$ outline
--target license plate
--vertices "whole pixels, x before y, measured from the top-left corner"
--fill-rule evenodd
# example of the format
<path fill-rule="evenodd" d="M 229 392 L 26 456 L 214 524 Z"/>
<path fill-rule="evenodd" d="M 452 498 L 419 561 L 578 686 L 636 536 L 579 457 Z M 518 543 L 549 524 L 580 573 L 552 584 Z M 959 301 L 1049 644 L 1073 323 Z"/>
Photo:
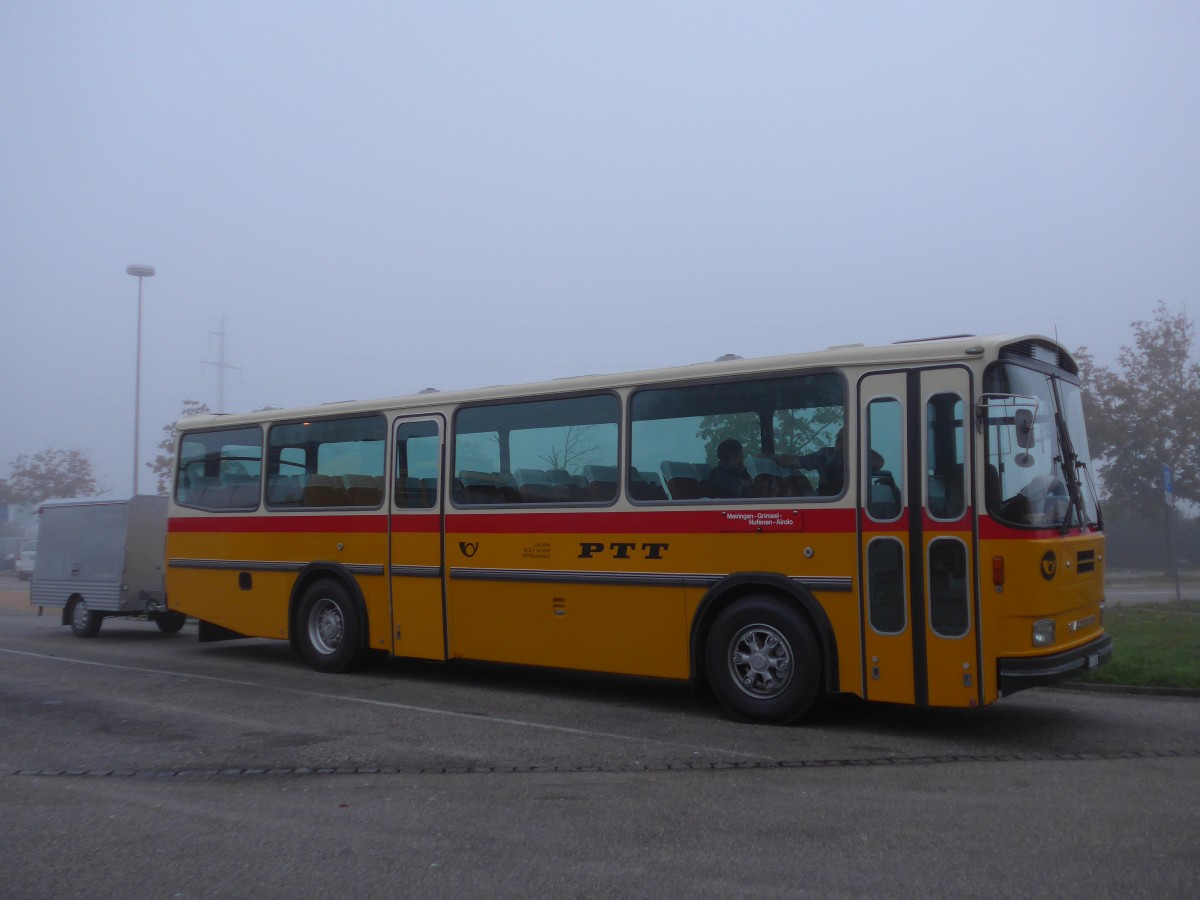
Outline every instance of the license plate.
<path fill-rule="evenodd" d="M 1088 669 L 1095 668 L 1100 665 L 1100 657 L 1099 653 L 1088 654 L 1086 662 Z"/>

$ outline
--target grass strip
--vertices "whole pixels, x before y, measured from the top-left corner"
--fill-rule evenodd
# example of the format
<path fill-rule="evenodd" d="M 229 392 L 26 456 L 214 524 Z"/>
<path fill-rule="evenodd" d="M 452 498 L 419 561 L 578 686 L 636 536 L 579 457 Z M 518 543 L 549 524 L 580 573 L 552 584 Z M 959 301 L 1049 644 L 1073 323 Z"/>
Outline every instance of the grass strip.
<path fill-rule="evenodd" d="M 1115 647 L 1113 658 L 1108 664 L 1077 680 L 1088 683 L 1156 687 L 1200 689 L 1200 600 L 1185 600 L 1145 606 L 1110 606 L 1104 612 L 1104 628 L 1113 636 Z"/>

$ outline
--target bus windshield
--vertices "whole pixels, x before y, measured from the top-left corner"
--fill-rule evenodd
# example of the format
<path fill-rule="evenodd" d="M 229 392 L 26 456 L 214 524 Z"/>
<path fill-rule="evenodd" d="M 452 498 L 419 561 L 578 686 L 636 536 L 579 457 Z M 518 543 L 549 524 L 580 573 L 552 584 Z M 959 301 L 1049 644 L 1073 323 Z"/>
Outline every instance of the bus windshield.
<path fill-rule="evenodd" d="M 1080 387 L 1060 377 L 1012 364 L 995 366 L 988 374 L 986 400 L 986 496 L 988 512 L 994 518 L 1015 525 L 1049 527 L 1099 523 L 1099 510 L 1086 434 Z"/>

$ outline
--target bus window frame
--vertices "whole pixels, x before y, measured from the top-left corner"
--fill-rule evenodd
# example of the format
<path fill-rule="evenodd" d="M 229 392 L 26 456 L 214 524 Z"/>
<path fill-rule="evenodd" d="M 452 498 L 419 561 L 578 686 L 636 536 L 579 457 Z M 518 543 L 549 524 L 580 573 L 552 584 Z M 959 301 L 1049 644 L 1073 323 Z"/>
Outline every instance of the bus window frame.
<path fill-rule="evenodd" d="M 219 426 L 189 430 L 177 435 L 172 488 L 170 496 L 173 503 L 179 507 L 215 515 L 255 513 L 265 508 L 264 490 L 266 479 L 266 427 L 262 422 L 254 424 L 246 424 L 231 426 Z M 253 506 L 222 507 L 208 506 L 181 500 L 179 494 L 180 488 L 179 477 L 184 468 L 183 449 L 187 438 L 193 435 L 231 433 L 254 430 L 259 431 L 259 447 L 260 455 L 257 461 L 259 465 L 257 501 Z M 219 461 L 243 459 L 241 457 L 218 457 Z M 189 465 L 197 461 L 205 461 L 207 456 L 189 461 Z"/>
<path fill-rule="evenodd" d="M 533 509 L 550 510 L 564 508 L 608 508 L 622 500 L 622 476 L 626 464 L 622 457 L 622 435 L 626 428 L 626 402 L 619 388 L 556 394 L 523 395 L 458 404 L 447 418 L 446 431 L 446 483 L 442 492 L 451 508 L 460 512 Z M 603 421 L 586 424 L 616 426 L 616 456 L 614 467 L 617 473 L 617 485 L 612 498 L 607 500 L 577 499 L 549 502 L 534 502 L 518 500 L 499 503 L 465 503 L 458 494 L 460 474 L 463 470 L 459 468 L 458 449 L 460 416 L 465 412 L 488 408 L 598 398 L 610 398 L 616 401 L 616 422 Z M 500 444 L 500 472 L 513 476 L 513 470 L 509 456 L 510 448 Z M 490 432 L 464 432 L 468 434 L 487 434 Z M 505 433 L 511 438 L 512 429 Z"/>
<path fill-rule="evenodd" d="M 316 416 L 274 421 L 264 428 L 263 445 L 264 454 L 263 461 L 262 508 L 271 514 L 324 512 L 334 510 L 341 512 L 378 512 L 385 508 L 389 492 L 389 465 L 391 458 L 390 442 L 392 429 L 387 411 L 379 410 L 374 412 L 337 414 L 326 416 Z M 275 429 L 299 425 L 314 425 L 337 421 L 372 420 L 382 421 L 383 429 L 382 444 L 383 454 L 381 478 L 383 487 L 379 501 L 374 505 L 345 504 L 333 505 L 283 505 L 269 502 L 267 488 L 270 461 L 271 435 Z M 306 460 L 305 473 L 306 477 L 325 473 L 309 471 Z M 283 444 L 280 449 L 299 446 L 295 444 Z M 286 465 L 297 465 L 291 461 Z M 318 448 L 324 444 L 316 444 Z"/>
<path fill-rule="evenodd" d="M 628 389 L 624 412 L 627 425 L 624 435 L 623 449 L 626 465 L 620 491 L 631 505 L 639 507 L 659 507 L 676 508 L 706 505 L 750 504 L 757 505 L 829 504 L 843 500 L 848 494 L 857 464 L 844 439 L 842 448 L 843 480 L 841 490 L 835 494 L 819 494 L 815 485 L 812 493 L 803 495 L 687 498 L 676 499 L 669 496 L 665 499 L 634 499 L 629 491 L 633 454 L 633 428 L 636 423 L 633 414 L 633 405 L 638 394 L 648 392 L 731 385 L 746 382 L 762 382 L 829 375 L 835 376 L 840 384 L 842 404 L 842 418 L 836 429 L 847 435 L 852 403 L 849 378 L 845 367 L 820 366 L 811 369 L 805 368 L 748 373 L 729 378 L 709 377 L 633 386 Z M 779 408 L 771 410 L 772 421 Z M 762 410 L 748 410 L 758 413 Z"/>

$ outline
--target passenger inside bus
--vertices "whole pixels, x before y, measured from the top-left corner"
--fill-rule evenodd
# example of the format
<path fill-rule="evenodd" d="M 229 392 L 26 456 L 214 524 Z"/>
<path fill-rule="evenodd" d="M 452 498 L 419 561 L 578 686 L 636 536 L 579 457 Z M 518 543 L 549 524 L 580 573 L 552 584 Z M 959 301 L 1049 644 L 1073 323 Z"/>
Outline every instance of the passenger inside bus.
<path fill-rule="evenodd" d="M 841 493 L 844 480 L 844 460 L 843 439 L 844 429 L 839 429 L 833 445 L 822 447 L 805 454 L 777 454 L 764 457 L 772 459 L 778 464 L 787 467 L 814 470 L 818 473 L 817 494 L 831 496 Z M 882 457 L 872 451 L 872 467 L 875 471 L 883 465 Z"/>
<path fill-rule="evenodd" d="M 745 467 L 743 445 L 735 438 L 729 438 L 719 444 L 717 450 L 718 464 L 713 468 L 708 480 L 710 492 L 714 497 L 731 498 L 750 496 L 752 491 L 753 479 Z"/>

